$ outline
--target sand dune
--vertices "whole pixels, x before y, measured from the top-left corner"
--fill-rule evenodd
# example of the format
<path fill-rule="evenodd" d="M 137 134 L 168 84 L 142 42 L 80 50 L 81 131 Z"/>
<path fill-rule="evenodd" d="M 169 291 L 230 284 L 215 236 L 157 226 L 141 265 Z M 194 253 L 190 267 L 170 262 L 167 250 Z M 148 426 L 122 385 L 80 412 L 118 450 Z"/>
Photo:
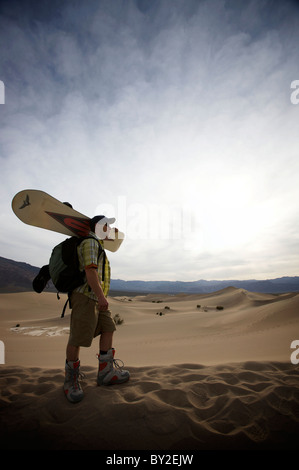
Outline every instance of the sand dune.
<path fill-rule="evenodd" d="M 272 295 L 251 293 L 240 289 L 228 288 L 213 294 L 203 295 L 152 295 L 129 298 L 125 296 L 110 299 L 111 309 L 125 320 L 115 334 L 116 355 L 124 361 L 131 374 L 130 382 L 119 386 L 105 388 L 96 386 L 97 340 L 90 348 L 82 349 L 81 359 L 85 397 L 83 401 L 75 405 L 68 403 L 62 392 L 64 373 L 64 356 L 69 326 L 69 310 L 62 320 L 60 315 L 64 300 L 57 301 L 55 294 L 43 293 L 1 294 L 0 299 L 0 338 L 5 346 L 5 364 L 0 364 L 0 447 L 8 449 L 88 449 L 121 450 L 282 449 L 296 449 L 299 429 L 299 364 L 291 362 L 291 353 L 296 360 L 299 356 L 291 347 L 292 340 L 299 340 L 299 293 Z"/>

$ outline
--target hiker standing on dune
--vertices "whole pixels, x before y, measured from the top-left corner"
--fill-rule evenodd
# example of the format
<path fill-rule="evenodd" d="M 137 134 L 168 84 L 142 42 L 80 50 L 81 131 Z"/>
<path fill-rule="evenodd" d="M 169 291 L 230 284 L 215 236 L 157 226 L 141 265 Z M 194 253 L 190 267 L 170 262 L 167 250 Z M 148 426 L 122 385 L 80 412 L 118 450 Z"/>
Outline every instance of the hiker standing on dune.
<path fill-rule="evenodd" d="M 99 365 L 97 379 L 98 385 L 108 385 L 126 382 L 130 376 L 129 372 L 115 367 L 113 340 L 113 334 L 116 328 L 110 312 L 107 297 L 110 285 L 110 266 L 104 250 L 102 240 L 109 236 L 110 224 L 115 222 L 114 218 L 109 219 L 104 216 L 95 216 L 90 222 L 90 237 L 83 240 L 77 248 L 80 271 L 85 271 L 86 281 L 71 293 L 70 300 L 72 310 L 71 314 L 70 333 L 66 351 L 66 357 L 64 391 L 67 398 L 70 402 L 82 401 L 83 393 L 79 380 L 80 376 L 80 363 L 79 356 L 81 347 L 90 347 L 94 337 L 100 336 L 98 357 Z"/>

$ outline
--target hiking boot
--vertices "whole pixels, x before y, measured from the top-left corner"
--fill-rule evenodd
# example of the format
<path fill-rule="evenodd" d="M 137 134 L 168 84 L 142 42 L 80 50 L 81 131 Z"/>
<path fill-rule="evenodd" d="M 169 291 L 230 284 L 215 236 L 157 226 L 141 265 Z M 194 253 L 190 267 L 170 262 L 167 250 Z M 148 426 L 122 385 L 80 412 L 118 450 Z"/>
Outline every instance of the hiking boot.
<path fill-rule="evenodd" d="M 34 279 L 32 282 L 33 289 L 38 293 L 41 293 L 44 289 L 49 281 L 50 280 L 49 265 L 44 265 L 40 270 L 38 274 Z"/>
<path fill-rule="evenodd" d="M 72 403 L 76 403 L 82 400 L 83 396 L 83 391 L 80 385 L 79 381 L 82 376 L 80 373 L 80 361 L 78 360 L 76 361 L 70 361 L 66 362 L 65 369 L 65 379 L 63 389 L 64 387 L 64 392 L 68 400 Z"/>
<path fill-rule="evenodd" d="M 121 368 L 118 361 L 122 363 L 122 367 L 124 364 L 120 360 L 114 359 L 115 351 L 113 347 L 106 353 L 108 354 L 98 355 L 99 365 L 97 380 L 97 385 L 110 385 L 123 383 L 129 380 L 130 375 L 128 371 Z"/>

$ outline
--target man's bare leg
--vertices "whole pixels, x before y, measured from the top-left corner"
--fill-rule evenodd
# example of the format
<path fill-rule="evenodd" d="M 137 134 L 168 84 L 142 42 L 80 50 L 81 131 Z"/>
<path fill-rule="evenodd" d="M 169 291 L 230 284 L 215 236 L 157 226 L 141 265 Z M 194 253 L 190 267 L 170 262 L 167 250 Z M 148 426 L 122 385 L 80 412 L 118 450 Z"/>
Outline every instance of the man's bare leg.
<path fill-rule="evenodd" d="M 112 348 L 113 336 L 113 332 L 105 332 L 101 334 L 99 344 L 99 351 L 106 351 L 106 352 Z"/>
<path fill-rule="evenodd" d="M 80 347 L 76 346 L 71 346 L 73 345 L 68 344 L 66 350 L 66 357 L 67 361 L 77 361 L 79 358 Z"/>

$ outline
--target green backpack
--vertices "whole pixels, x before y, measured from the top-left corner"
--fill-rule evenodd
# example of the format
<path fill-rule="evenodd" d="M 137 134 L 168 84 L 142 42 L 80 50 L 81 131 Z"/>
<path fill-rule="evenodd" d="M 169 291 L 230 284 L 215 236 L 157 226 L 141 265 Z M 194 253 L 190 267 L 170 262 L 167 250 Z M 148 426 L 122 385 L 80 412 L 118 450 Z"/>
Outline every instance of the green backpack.
<path fill-rule="evenodd" d="M 79 261 L 77 252 L 77 248 L 82 241 L 87 238 L 93 238 L 95 237 L 88 236 L 80 238 L 74 236 L 65 240 L 53 248 L 49 263 L 49 271 L 52 281 L 58 292 L 65 293 L 69 293 L 81 285 L 85 283 L 85 271 L 80 271 L 79 266 Z M 103 250 L 99 242 L 99 257 Z"/>

